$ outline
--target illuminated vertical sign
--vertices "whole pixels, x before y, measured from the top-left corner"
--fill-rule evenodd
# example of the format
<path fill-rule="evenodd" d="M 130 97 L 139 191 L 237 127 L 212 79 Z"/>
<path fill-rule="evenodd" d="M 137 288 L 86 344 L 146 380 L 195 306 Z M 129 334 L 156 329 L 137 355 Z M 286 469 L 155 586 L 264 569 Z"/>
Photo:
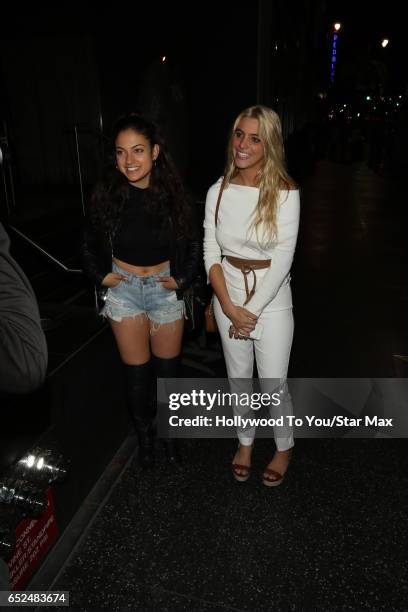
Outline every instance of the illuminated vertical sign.
<path fill-rule="evenodd" d="M 337 50 L 337 43 L 338 35 L 335 31 L 333 34 L 332 48 L 331 51 L 331 59 L 330 76 L 330 80 L 333 85 L 334 82 L 335 70 L 336 66 Z"/>

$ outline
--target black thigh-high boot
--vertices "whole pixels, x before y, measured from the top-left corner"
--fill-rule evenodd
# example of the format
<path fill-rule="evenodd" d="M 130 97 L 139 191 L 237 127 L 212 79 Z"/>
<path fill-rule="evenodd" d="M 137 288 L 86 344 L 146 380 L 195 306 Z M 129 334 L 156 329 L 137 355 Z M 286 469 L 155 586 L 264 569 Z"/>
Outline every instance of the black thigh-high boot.
<path fill-rule="evenodd" d="M 137 434 L 139 446 L 138 455 L 139 462 L 141 466 L 146 468 L 152 466 L 154 462 L 154 448 L 155 438 L 154 419 L 156 415 L 156 404 L 153 400 L 153 374 L 151 361 L 150 360 L 144 364 L 138 365 L 124 365 L 128 405 L 131 417 Z"/>
<path fill-rule="evenodd" d="M 152 359 L 155 372 L 157 378 L 168 378 L 170 379 L 179 377 L 181 364 L 181 357 L 180 355 L 176 357 L 167 359 L 158 357 L 152 354 Z M 175 439 L 171 438 L 163 438 L 163 444 L 167 461 L 171 464 L 175 464 L 180 463 L 181 459 L 178 445 Z"/>

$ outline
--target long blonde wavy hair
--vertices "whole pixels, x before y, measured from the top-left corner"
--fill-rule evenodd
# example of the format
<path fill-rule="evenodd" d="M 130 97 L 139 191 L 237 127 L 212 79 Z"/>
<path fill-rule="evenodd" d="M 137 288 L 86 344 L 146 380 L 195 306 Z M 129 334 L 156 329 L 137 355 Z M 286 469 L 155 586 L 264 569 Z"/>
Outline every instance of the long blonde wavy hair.
<path fill-rule="evenodd" d="M 256 186 L 259 190 L 259 197 L 248 232 L 254 229 L 260 246 L 267 246 L 277 237 L 277 222 L 279 193 L 282 188 L 289 190 L 293 182 L 286 169 L 281 123 L 276 112 L 269 108 L 261 105 L 256 105 L 243 110 L 235 120 L 229 140 L 227 152 L 227 160 L 219 196 L 221 198 L 223 190 L 228 187 L 231 179 L 238 173 L 234 160 L 232 143 L 237 126 L 242 118 L 247 117 L 258 120 L 258 135 L 263 145 L 263 165 L 258 173 Z M 258 235 L 262 227 L 262 236 Z"/>

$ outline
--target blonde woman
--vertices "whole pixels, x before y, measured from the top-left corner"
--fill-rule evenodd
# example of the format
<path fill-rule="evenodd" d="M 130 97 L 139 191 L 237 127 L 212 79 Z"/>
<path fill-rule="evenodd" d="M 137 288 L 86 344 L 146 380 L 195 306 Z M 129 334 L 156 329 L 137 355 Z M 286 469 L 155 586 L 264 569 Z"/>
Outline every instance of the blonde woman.
<path fill-rule="evenodd" d="M 208 191 L 206 202 L 204 252 L 206 270 L 214 291 L 214 310 L 222 342 L 229 379 L 252 379 L 255 354 L 259 379 L 279 379 L 281 390 L 286 379 L 294 329 L 290 280 L 290 270 L 295 249 L 299 222 L 299 191 L 286 171 L 281 126 L 278 115 L 271 109 L 260 105 L 243 110 L 235 120 L 229 142 L 227 162 L 224 174 Z M 282 482 L 290 461 L 293 436 L 291 428 L 275 429 L 276 451 L 263 473 L 263 483 L 267 486 L 276 486 Z M 255 432 L 254 428 L 243 430 L 238 429 L 239 446 L 232 463 L 233 476 L 240 481 L 246 481 L 250 474 L 252 449 Z"/>

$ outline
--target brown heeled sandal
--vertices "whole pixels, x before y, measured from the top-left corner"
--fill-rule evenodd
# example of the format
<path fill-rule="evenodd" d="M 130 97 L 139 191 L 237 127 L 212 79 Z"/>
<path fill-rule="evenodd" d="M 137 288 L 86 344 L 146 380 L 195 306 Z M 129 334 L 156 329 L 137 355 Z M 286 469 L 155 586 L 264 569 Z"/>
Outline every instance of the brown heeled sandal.
<path fill-rule="evenodd" d="M 282 484 L 286 474 L 286 471 L 283 475 L 277 471 L 271 468 L 265 468 L 263 475 L 263 483 L 265 486 L 272 487 Z M 289 449 L 290 453 L 289 452 L 289 457 L 288 468 L 292 457 L 292 449 Z"/>
<path fill-rule="evenodd" d="M 247 466 L 239 464 L 232 464 L 231 469 L 232 467 L 232 472 L 235 479 L 240 482 L 245 482 L 249 478 L 251 470 L 251 466 Z M 236 471 L 240 469 L 240 472 Z"/>
<path fill-rule="evenodd" d="M 231 466 L 233 477 L 239 482 L 243 482 L 247 481 L 250 476 L 251 470 L 251 466 L 239 464 L 234 462 Z M 250 446 L 253 447 L 253 445 Z M 239 446 L 238 449 L 239 451 Z"/>
<path fill-rule="evenodd" d="M 268 468 L 267 467 L 264 471 L 263 482 L 264 485 L 270 487 L 276 486 L 280 485 L 283 481 L 285 476 L 276 471 L 272 469 Z"/>

